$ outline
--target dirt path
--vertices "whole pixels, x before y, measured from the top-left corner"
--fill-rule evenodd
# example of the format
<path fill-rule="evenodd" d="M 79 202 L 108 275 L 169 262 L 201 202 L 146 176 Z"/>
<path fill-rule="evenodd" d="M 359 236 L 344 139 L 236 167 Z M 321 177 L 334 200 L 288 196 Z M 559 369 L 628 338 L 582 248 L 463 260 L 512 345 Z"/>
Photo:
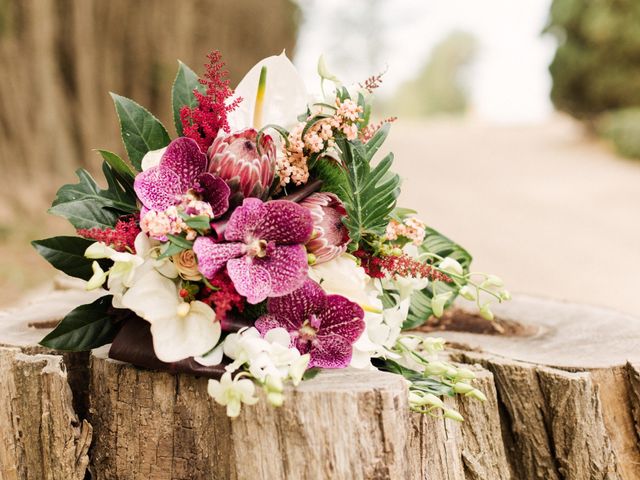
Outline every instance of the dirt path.
<path fill-rule="evenodd" d="M 488 270 L 503 277 L 511 290 L 611 307 L 640 315 L 640 163 L 617 158 L 603 145 L 585 139 L 577 125 L 562 117 L 544 125 L 515 127 L 490 126 L 469 122 L 446 121 L 415 124 L 396 124 L 387 146 L 396 152 L 397 169 L 404 179 L 401 204 L 417 207 L 423 219 L 469 249 L 475 257 L 474 268 L 480 271 Z"/>

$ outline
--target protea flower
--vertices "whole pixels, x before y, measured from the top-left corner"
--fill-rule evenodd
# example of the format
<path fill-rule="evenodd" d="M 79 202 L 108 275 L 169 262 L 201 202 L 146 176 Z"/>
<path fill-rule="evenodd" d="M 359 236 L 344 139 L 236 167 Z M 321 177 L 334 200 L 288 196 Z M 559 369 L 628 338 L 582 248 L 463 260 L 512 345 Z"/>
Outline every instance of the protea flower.
<path fill-rule="evenodd" d="M 324 192 L 318 192 L 312 194 L 299 203 L 311 212 L 314 228 L 314 232 L 311 239 L 306 245 L 307 251 L 315 256 L 315 263 L 320 264 L 331 260 L 344 253 L 350 240 L 347 228 L 342 222 L 342 218 L 346 215 L 345 207 L 339 198 L 335 194 Z"/>
<path fill-rule="evenodd" d="M 233 134 L 218 136 L 214 141 L 208 151 L 210 161 L 209 166 L 209 172 L 218 176 L 227 182 L 231 190 L 231 203 L 240 204 L 243 198 L 256 197 L 264 200 L 268 195 L 275 173 L 276 147 L 272 138 L 267 135 L 263 135 L 260 140 L 259 150 L 257 146 L 257 130 L 248 128 Z"/>

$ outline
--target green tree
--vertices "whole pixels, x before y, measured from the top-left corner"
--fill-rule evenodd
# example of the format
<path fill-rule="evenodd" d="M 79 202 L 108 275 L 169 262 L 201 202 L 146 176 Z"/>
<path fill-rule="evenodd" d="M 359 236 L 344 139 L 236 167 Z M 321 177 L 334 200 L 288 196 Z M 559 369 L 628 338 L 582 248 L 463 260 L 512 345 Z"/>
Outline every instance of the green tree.
<path fill-rule="evenodd" d="M 553 83 L 551 97 L 555 107 L 577 118 L 591 122 L 604 112 L 630 107 L 640 106 L 640 10 L 639 0 L 553 0 L 547 31 L 558 39 L 559 45 L 550 68 Z"/>

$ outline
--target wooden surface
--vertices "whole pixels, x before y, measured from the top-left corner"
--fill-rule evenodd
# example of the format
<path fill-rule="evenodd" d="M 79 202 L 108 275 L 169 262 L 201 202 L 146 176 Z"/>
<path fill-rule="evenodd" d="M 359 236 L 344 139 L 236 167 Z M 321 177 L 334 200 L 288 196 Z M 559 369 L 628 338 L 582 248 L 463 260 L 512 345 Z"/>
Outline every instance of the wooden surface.
<path fill-rule="evenodd" d="M 391 374 L 354 370 L 326 371 L 295 389 L 288 388 L 284 407 L 273 409 L 263 402 L 247 408 L 232 422 L 206 393 L 206 379 L 143 370 L 106 358 L 104 348 L 89 355 L 75 354 L 61 356 L 33 345 L 46 331 L 25 325 L 46 321 L 46 299 L 41 295 L 36 302 L 1 315 L 0 344 L 13 345 L 0 348 L 0 426 L 10 434 L 2 445 L 0 479 L 82 478 L 87 467 L 96 479 L 328 479 L 530 480 L 634 480 L 639 478 L 640 373 L 634 351 L 620 352 L 620 347 L 633 342 L 633 329 L 625 330 L 628 339 L 611 334 L 611 349 L 603 330 L 599 330 L 599 348 L 587 365 L 565 364 L 572 356 L 546 347 L 545 363 L 536 351 L 542 335 L 550 343 L 571 349 L 571 341 L 554 337 L 567 334 L 571 320 L 586 319 L 576 337 L 586 341 L 588 325 L 600 327 L 605 317 L 616 332 L 616 319 L 626 323 L 629 318 L 596 309 L 528 298 L 516 298 L 507 310 L 499 310 L 500 316 L 526 324 L 527 336 L 510 338 L 455 332 L 437 332 L 457 343 L 448 353 L 453 361 L 464 363 L 477 372 L 477 386 L 489 398 L 485 403 L 466 398 L 445 399 L 448 406 L 459 410 L 467 421 L 461 423 L 409 413 L 404 380 Z M 54 291 L 49 300 L 54 317 L 85 295 L 66 285 L 67 291 Z"/>

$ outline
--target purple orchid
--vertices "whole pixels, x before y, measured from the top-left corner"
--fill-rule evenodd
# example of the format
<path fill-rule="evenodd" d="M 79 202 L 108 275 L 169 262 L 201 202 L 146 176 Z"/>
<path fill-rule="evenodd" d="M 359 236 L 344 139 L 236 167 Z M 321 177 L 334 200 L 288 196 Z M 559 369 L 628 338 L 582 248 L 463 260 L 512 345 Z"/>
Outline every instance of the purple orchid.
<path fill-rule="evenodd" d="M 255 326 L 261 334 L 278 327 L 285 328 L 290 334 L 294 345 L 302 354 L 310 353 L 309 367 L 334 368 L 345 368 L 351 361 L 353 344 L 360 336 L 365 328 L 363 308 L 340 295 L 327 295 L 317 283 L 308 279 L 301 288 L 285 296 L 269 299 L 267 305 L 268 313 L 257 319 Z"/>
<path fill-rule="evenodd" d="M 179 202 L 181 196 L 191 191 L 211 205 L 214 216 L 219 216 L 226 212 L 229 206 L 230 189 L 222 179 L 207 172 L 208 162 L 207 157 L 200 149 L 197 143 L 191 138 L 181 137 L 174 140 L 169 144 L 158 165 L 149 168 L 135 176 L 134 189 L 145 210 L 163 211 Z"/>
<path fill-rule="evenodd" d="M 256 304 L 268 297 L 280 296 L 290 293 L 301 286 L 306 277 L 308 267 L 306 251 L 304 245 L 310 238 L 313 228 L 311 216 L 308 210 L 291 201 L 279 200 L 264 202 L 255 198 L 247 198 L 231 215 L 224 232 L 224 242 L 217 241 L 210 237 L 197 237 L 193 249 L 197 256 L 200 272 L 207 278 L 212 278 L 215 274 L 226 266 L 229 275 L 238 293 L 246 297 L 249 303 Z"/>

